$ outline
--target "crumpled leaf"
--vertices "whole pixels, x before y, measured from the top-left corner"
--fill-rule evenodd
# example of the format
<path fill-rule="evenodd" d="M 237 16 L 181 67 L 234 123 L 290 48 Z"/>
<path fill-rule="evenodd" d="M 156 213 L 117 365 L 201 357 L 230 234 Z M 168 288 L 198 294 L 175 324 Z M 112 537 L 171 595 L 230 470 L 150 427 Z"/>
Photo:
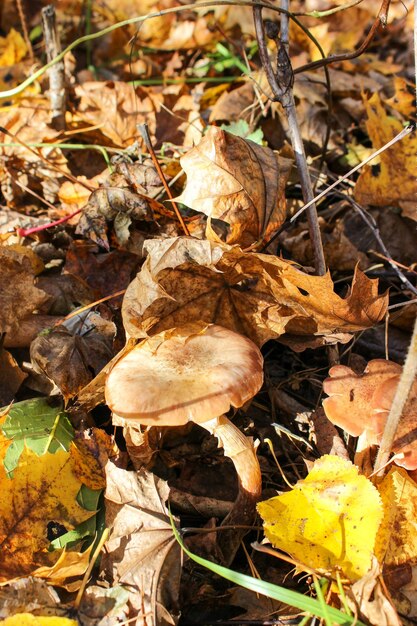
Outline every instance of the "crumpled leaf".
<path fill-rule="evenodd" d="M 210 228 L 210 221 L 214 219 L 222 220 L 230 225 L 230 231 L 226 237 L 227 244 L 238 243 L 245 247 L 266 237 L 279 228 L 285 220 L 286 208 L 284 191 L 291 167 L 292 161 L 278 155 L 272 150 L 212 126 L 198 145 L 181 158 L 180 162 L 188 177 L 186 186 L 182 194 L 176 199 L 194 210 L 206 214 L 209 218 L 207 237 L 213 239 L 213 234 Z"/>
<path fill-rule="evenodd" d="M 323 382 L 323 389 L 330 397 L 323 401 L 323 407 L 328 418 L 335 424 L 345 429 L 350 434 L 357 436 L 366 431 L 368 443 L 373 444 L 380 443 L 388 416 L 400 378 L 402 367 L 396 363 L 380 359 L 376 359 L 369 362 L 362 376 L 359 376 L 348 367 L 340 365 L 332 367 L 329 372 L 330 377 Z M 417 410 L 417 380 L 413 385 L 403 410 L 392 448 L 394 452 L 403 456 L 394 458 L 395 463 L 410 470 L 417 469 L 417 441 L 415 429 Z"/>
<path fill-rule="evenodd" d="M 0 580 L 4 581 L 15 577 L 32 573 L 36 567 L 56 560 L 56 555 L 45 552 L 49 544 L 48 523 L 61 524 L 68 530 L 90 517 L 93 513 L 82 508 L 76 501 L 81 484 L 76 478 L 72 470 L 69 453 L 59 449 L 54 455 L 48 452 L 39 457 L 32 450 L 24 448 L 12 480 L 7 478 L 3 466 L 0 467 L 0 482 L 3 495 L 0 502 L 0 538 L 2 545 L 2 551 L 0 555 Z"/>
<path fill-rule="evenodd" d="M 88 431 L 84 431 L 76 434 L 71 444 L 71 453 L 74 473 L 81 482 L 93 490 L 99 490 L 105 488 L 105 466 L 113 451 L 113 439 L 102 430 L 97 428 L 93 428 Z"/>
<path fill-rule="evenodd" d="M 114 583 L 127 586 L 130 590 L 130 604 L 138 626 L 155 626 L 161 624 L 175 623 L 174 616 L 169 614 L 176 611 L 181 568 L 178 545 L 174 539 L 166 505 L 169 490 L 166 483 L 144 469 L 137 472 L 123 470 L 110 463 L 106 467 L 107 486 L 105 495 L 106 501 L 106 523 L 112 530 L 101 564 Z"/>
<path fill-rule="evenodd" d="M 415 157 L 417 150 L 417 139 L 414 132 L 386 150 L 375 160 L 363 167 L 355 186 L 354 195 L 358 203 L 378 206 L 397 205 L 406 209 L 406 215 L 417 221 L 416 203 L 417 191 L 417 162 Z M 398 120 L 387 115 L 377 92 L 372 97 L 365 102 L 368 119 L 366 125 L 374 150 L 378 150 L 402 130 L 403 124 Z"/>
<path fill-rule="evenodd" d="M 77 591 L 80 587 L 82 582 L 82 578 L 89 566 L 93 548 L 95 547 L 93 542 L 84 552 L 69 551 L 62 551 L 57 561 L 51 566 L 42 566 L 33 571 L 33 575 L 46 580 L 52 585 L 61 587 L 70 592 Z"/>
<path fill-rule="evenodd" d="M 2 347 L 0 347 L 0 406 L 4 406 L 13 401 L 16 393 L 27 376 L 20 368 L 18 364 L 10 352 L 9 352 Z"/>
<path fill-rule="evenodd" d="M 57 615 L 62 614 L 61 601 L 56 591 L 43 580 L 33 577 L 28 577 L 12 581 L 11 583 L 0 588 L 0 618 L 3 619 L 17 613 L 22 613 L 26 611 L 39 614 L 41 612 L 51 615 L 56 612 Z"/>
<path fill-rule="evenodd" d="M 12 333 L 16 331 L 20 321 L 49 300 L 49 296 L 44 292 L 36 287 L 34 281 L 34 271 L 30 258 L 26 255 L 10 249 L 8 247 L 0 246 L 0 264 L 1 268 L 0 279 L 0 297 L 1 301 L 0 322 L 0 332 Z"/>
<path fill-rule="evenodd" d="M 259 345 L 272 338 L 277 338 L 285 333 L 304 336 L 333 334 L 339 332 L 353 332 L 374 325 L 385 315 L 388 295 L 378 296 L 376 281 L 368 279 L 360 270 L 356 270 L 349 295 L 344 299 L 334 293 L 332 280 L 329 274 L 322 276 L 309 276 L 287 261 L 270 255 L 242 252 L 239 248 L 182 237 L 159 242 L 149 241 L 144 245 L 149 255 L 137 276 L 127 289 L 122 308 L 124 326 L 129 336 L 142 337 L 195 321 L 217 324 L 245 335 Z"/>
<path fill-rule="evenodd" d="M 360 578 L 370 569 L 373 548 L 377 531 L 382 518 L 382 503 L 377 490 L 368 479 L 358 474 L 358 468 L 349 461 L 336 456 L 326 455 L 316 461 L 306 478 L 297 482 L 293 490 L 258 504 L 258 510 L 264 521 L 264 529 L 266 537 L 276 548 L 283 550 L 308 567 L 328 571 L 339 566 L 352 581 Z"/>
<path fill-rule="evenodd" d="M 86 315 L 77 316 L 65 322 L 66 326 L 62 325 L 55 328 L 47 334 L 41 334 L 32 342 L 30 352 L 32 362 L 37 371 L 47 376 L 58 388 L 66 401 L 72 397 L 92 380 L 108 362 L 113 356 L 112 344 L 116 329 L 113 323 L 103 319 L 96 313 L 91 312 Z M 71 328 L 67 327 L 71 321 Z"/>

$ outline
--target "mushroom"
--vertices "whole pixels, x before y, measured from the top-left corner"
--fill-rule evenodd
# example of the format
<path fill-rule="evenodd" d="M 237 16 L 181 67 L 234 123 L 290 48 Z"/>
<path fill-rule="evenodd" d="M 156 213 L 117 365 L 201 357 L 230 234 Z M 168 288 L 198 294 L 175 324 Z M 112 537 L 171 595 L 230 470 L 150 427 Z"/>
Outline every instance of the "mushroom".
<path fill-rule="evenodd" d="M 253 397 L 263 384 L 263 358 L 257 346 L 246 337 L 217 325 L 192 324 L 162 332 L 141 342 L 116 362 L 107 377 L 105 388 L 106 401 L 113 413 L 113 424 L 126 427 L 183 425 L 191 421 L 197 423 L 218 438 L 224 449 L 224 454 L 232 460 L 239 478 L 239 494 L 230 513 L 223 521 L 223 525 L 237 524 L 242 525 L 254 523 L 255 505 L 261 494 L 261 474 L 258 460 L 251 439 L 247 437 L 223 414 L 232 407 L 240 407 Z M 241 534 L 236 532 L 232 535 L 223 531 L 219 542 L 223 553 L 227 550 L 229 559 L 224 555 L 224 561 L 231 562 L 240 542 Z"/>

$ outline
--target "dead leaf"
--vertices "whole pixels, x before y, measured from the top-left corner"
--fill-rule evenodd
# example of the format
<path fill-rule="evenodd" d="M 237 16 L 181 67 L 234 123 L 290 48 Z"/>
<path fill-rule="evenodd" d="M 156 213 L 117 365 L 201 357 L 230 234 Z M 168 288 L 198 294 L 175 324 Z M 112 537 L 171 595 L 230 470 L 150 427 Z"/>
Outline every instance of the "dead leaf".
<path fill-rule="evenodd" d="M 115 454 L 114 443 L 111 437 L 105 433 L 102 429 L 92 428 L 87 431 L 77 432 L 71 444 L 70 452 L 72 459 L 73 471 L 78 480 L 92 490 L 99 490 L 105 488 L 105 467 L 110 456 Z"/>
<path fill-rule="evenodd" d="M 13 28 L 11 28 L 6 37 L 0 37 L 0 67 L 9 67 L 14 65 L 23 59 L 27 53 L 27 47 L 22 35 Z"/>
<path fill-rule="evenodd" d="M 0 588 L 0 618 L 3 619 L 8 616 L 27 611 L 34 614 L 39 612 L 50 615 L 60 615 L 65 612 L 61 607 L 61 601 L 56 591 L 43 580 L 33 577 L 29 577 L 16 580 L 9 584 Z"/>
<path fill-rule="evenodd" d="M 187 184 L 183 192 L 176 200 L 195 210 L 206 214 L 212 227 L 211 220 L 221 220 L 230 225 L 230 231 L 225 238 L 229 244 L 238 243 L 245 247 L 266 237 L 280 227 L 285 220 L 286 210 L 284 190 L 292 164 L 290 160 L 279 156 L 271 150 L 212 126 L 199 144 L 179 160 L 188 177 Z M 210 227 L 206 233 L 208 238 L 213 238 Z"/>
<path fill-rule="evenodd" d="M 414 134 L 410 134 L 385 151 L 378 157 L 378 161 L 374 159 L 370 165 L 364 165 L 355 186 L 354 194 L 356 201 L 362 204 L 379 206 L 396 205 L 406 209 L 406 215 L 417 221 L 417 214 L 415 210 L 415 202 L 417 195 L 417 163 L 415 157 L 417 150 L 417 139 Z M 366 125 L 374 150 L 381 148 L 403 129 L 403 124 L 398 120 L 387 115 L 377 92 L 365 103 L 368 119 Z"/>
<path fill-rule="evenodd" d="M 143 469 L 139 472 L 125 471 L 108 462 L 106 469 L 106 524 L 113 529 L 102 560 L 102 568 L 114 582 L 128 587 L 130 591 L 131 618 L 136 617 L 135 625 L 152 626 L 174 624 L 178 616 L 178 588 L 181 570 L 180 566 L 179 547 L 173 536 L 166 505 L 169 490 L 165 482 Z"/>
<path fill-rule="evenodd" d="M 4 581 L 33 572 L 37 566 L 56 560 L 56 554 L 45 552 L 49 545 L 48 526 L 50 522 L 59 523 L 68 529 L 73 528 L 82 521 L 90 518 L 93 512 L 84 510 L 75 500 L 81 485 L 72 472 L 69 453 L 59 449 L 54 455 L 48 452 L 39 457 L 32 450 L 25 448 L 20 458 L 19 464 L 14 473 L 13 479 L 7 478 L 2 463 L 0 470 L 0 478 L 3 494 L 0 504 L 0 536 L 2 544 L 2 550 L 0 558 L 0 579 Z"/>
<path fill-rule="evenodd" d="M 113 323 L 102 319 L 98 314 L 90 312 L 89 314 L 72 318 L 65 323 L 68 327 L 70 321 L 72 329 L 62 325 L 54 328 L 49 333 L 38 336 L 31 344 L 31 359 L 36 371 L 43 374 L 56 385 L 67 401 L 90 382 L 108 362 L 113 356 L 112 344 L 116 329 Z"/>
<path fill-rule="evenodd" d="M 0 245 L 0 264 L 2 269 L 0 279 L 0 293 L 2 306 L 0 316 L 0 332 L 13 333 L 17 328 L 21 319 L 25 318 L 41 306 L 47 302 L 49 298 L 47 294 L 35 287 L 34 280 L 34 271 L 30 258 L 26 255 L 15 251 Z"/>
<path fill-rule="evenodd" d="M 20 368 L 18 364 L 10 352 L 9 352 L 2 347 L 0 347 L 0 406 L 3 406 L 7 405 L 14 400 L 14 396 L 27 376 Z"/>
<path fill-rule="evenodd" d="M 353 332 L 373 325 L 385 315 L 388 295 L 378 296 L 377 283 L 356 270 L 349 295 L 345 299 L 335 294 L 330 274 L 323 276 L 311 276 L 302 272 L 291 263 L 270 255 L 241 252 L 239 248 L 199 241 L 184 237 L 156 242 L 149 241 L 145 244 L 149 255 L 139 273 L 126 292 L 122 309 L 124 325 L 128 335 L 140 338 L 195 321 L 218 324 L 247 336 L 259 345 L 272 338 L 277 338 L 285 333 L 304 336 L 333 334 L 337 332 Z"/>

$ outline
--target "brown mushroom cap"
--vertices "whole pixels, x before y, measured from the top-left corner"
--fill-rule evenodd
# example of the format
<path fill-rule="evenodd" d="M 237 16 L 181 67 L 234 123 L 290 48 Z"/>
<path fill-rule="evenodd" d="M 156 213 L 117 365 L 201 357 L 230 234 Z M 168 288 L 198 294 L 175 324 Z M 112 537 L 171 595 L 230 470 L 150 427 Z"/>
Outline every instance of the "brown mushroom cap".
<path fill-rule="evenodd" d="M 216 325 L 192 325 L 163 332 L 140 343 L 117 361 L 107 378 L 105 389 L 106 402 L 116 416 L 114 422 L 120 425 L 131 425 L 135 423 L 145 425 L 170 426 L 181 425 L 190 421 L 202 423 L 221 415 L 229 410 L 230 406 L 239 407 L 256 394 L 263 382 L 263 359 L 260 351 L 253 342 L 241 335 Z"/>

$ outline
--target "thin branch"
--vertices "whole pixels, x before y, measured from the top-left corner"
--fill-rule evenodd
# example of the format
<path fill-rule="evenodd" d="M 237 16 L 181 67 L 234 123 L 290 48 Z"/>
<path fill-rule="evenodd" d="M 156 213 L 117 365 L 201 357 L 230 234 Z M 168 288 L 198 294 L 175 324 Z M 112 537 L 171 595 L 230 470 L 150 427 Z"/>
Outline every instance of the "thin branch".
<path fill-rule="evenodd" d="M 49 96 L 51 105 L 52 121 L 52 126 L 58 130 L 65 130 L 66 91 L 65 80 L 65 72 L 64 61 L 62 60 L 53 65 L 48 72 L 49 78 Z M 52 61 L 62 50 L 56 22 L 56 14 L 54 5 L 48 5 L 41 10 L 42 22 L 47 58 L 48 62 Z"/>
<path fill-rule="evenodd" d="M 21 24 L 24 38 L 28 51 L 30 58 L 33 63 L 34 60 L 34 54 L 32 45 L 29 37 L 27 25 L 27 21 L 25 13 L 23 4 L 23 0 L 16 0 L 17 9 L 18 11 Z"/>
<path fill-rule="evenodd" d="M 274 72 L 268 53 L 265 38 L 265 29 L 262 17 L 262 7 L 256 3 L 253 8 L 253 14 L 256 33 L 262 64 L 275 99 L 281 103 L 287 117 L 290 137 L 293 149 L 304 200 L 308 206 L 308 219 L 310 236 L 314 253 L 315 268 L 318 275 L 324 275 L 326 271 L 326 266 L 312 185 L 308 170 L 306 156 L 296 113 L 295 104 L 292 88 L 293 78 L 293 73 L 288 53 L 288 38 L 289 12 L 286 4 L 281 19 L 281 42 L 278 38 L 272 23 L 270 23 L 268 35 L 275 40 L 278 51 L 277 73 Z M 284 4 L 289 0 L 283 0 Z"/>

